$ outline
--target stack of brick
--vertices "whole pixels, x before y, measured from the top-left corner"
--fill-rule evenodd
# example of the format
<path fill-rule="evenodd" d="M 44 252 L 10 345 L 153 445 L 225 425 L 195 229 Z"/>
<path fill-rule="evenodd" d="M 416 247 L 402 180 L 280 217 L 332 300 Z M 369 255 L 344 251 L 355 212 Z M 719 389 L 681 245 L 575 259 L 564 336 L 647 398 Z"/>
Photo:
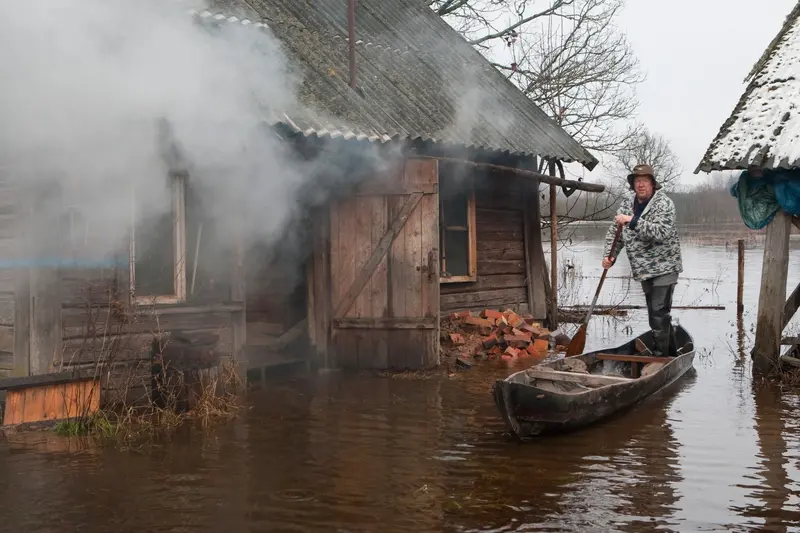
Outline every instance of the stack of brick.
<path fill-rule="evenodd" d="M 498 359 L 509 360 L 531 357 L 538 361 L 544 359 L 550 351 L 550 332 L 529 316 L 521 316 L 510 310 L 502 311 L 485 309 L 477 316 L 469 311 L 454 313 L 449 318 L 449 338 L 454 347 L 467 348 L 471 353 L 464 353 L 479 359 Z"/>

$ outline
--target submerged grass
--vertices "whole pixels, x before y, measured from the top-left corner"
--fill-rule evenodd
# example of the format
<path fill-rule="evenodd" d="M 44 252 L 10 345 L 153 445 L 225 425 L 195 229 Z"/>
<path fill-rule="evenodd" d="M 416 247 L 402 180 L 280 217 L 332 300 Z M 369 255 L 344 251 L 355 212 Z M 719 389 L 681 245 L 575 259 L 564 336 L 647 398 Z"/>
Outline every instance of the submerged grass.
<path fill-rule="evenodd" d="M 161 402 L 148 401 L 138 405 L 116 404 L 96 412 L 56 423 L 52 429 L 56 434 L 67 437 L 90 437 L 96 444 L 117 446 L 124 449 L 145 448 L 164 438 L 168 438 L 179 428 L 188 426 L 206 429 L 218 422 L 228 420 L 236 415 L 241 406 L 240 400 L 243 389 L 233 364 L 223 365 L 218 377 L 205 382 L 190 409 L 179 408 L 181 397 L 186 391 L 179 379 L 171 383 L 167 393 L 161 389 Z"/>

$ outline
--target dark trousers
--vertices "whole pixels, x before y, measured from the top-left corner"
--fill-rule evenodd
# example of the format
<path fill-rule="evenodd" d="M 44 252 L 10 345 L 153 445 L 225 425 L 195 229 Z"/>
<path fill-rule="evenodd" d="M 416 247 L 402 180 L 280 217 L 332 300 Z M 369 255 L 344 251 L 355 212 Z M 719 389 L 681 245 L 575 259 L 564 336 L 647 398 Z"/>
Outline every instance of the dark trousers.
<path fill-rule="evenodd" d="M 664 285 L 655 285 L 650 281 L 643 281 L 642 286 L 646 300 L 650 328 L 653 332 L 654 344 L 652 351 L 655 356 L 676 356 L 674 333 L 671 322 L 672 298 L 676 284 Z"/>

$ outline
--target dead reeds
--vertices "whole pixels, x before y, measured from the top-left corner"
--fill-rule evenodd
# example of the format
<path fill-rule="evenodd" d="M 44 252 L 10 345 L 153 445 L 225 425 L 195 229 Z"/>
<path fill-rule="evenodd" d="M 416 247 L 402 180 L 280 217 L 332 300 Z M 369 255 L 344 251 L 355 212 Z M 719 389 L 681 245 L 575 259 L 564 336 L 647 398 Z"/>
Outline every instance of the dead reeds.
<path fill-rule="evenodd" d="M 206 351 L 208 357 L 196 364 L 189 358 L 180 361 L 166 356 L 174 342 L 171 332 L 163 331 L 158 307 L 154 304 L 146 306 L 127 305 L 109 290 L 102 300 L 90 292 L 84 295 L 81 305 L 66 311 L 62 356 L 55 364 L 61 371 L 79 369 L 92 374 L 97 386 L 93 394 L 100 394 L 100 402 L 87 402 L 74 406 L 69 419 L 56 423 L 55 432 L 68 436 L 88 435 L 104 443 L 125 447 L 145 446 L 155 438 L 171 434 L 179 427 L 190 424 L 206 429 L 216 421 L 229 419 L 238 412 L 243 385 L 234 361 L 215 353 L 213 347 Z"/>

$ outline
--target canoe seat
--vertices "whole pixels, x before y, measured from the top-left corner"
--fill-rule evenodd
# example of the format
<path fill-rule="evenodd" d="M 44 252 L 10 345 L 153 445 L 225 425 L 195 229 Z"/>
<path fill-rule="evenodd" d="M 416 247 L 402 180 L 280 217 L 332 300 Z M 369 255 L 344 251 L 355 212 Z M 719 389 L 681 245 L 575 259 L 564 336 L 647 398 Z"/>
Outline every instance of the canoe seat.
<path fill-rule="evenodd" d="M 598 360 L 605 360 L 638 363 L 667 363 L 675 358 L 670 357 L 664 357 L 648 356 L 628 354 L 616 354 L 600 353 L 596 355 Z"/>
<path fill-rule="evenodd" d="M 630 378 L 603 375 L 560 371 L 543 368 L 531 368 L 526 371 L 527 377 L 531 380 L 545 380 L 557 382 L 570 382 L 583 385 L 590 387 L 600 387 L 608 385 L 630 382 Z"/>

